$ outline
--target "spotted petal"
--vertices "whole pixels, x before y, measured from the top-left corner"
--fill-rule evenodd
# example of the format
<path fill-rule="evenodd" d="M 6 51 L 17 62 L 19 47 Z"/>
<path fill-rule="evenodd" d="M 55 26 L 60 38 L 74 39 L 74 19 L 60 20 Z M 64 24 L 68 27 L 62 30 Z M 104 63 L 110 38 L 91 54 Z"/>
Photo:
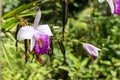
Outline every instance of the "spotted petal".
<path fill-rule="evenodd" d="M 114 11 L 114 7 L 113 0 L 107 0 L 108 3 L 111 9 L 111 12 L 113 15 Z"/>
<path fill-rule="evenodd" d="M 41 35 L 44 35 L 53 36 L 53 34 L 50 29 L 48 25 L 46 24 L 44 25 L 40 25 L 38 28 L 39 31 Z"/>
<path fill-rule="evenodd" d="M 17 35 L 17 40 L 32 39 L 34 31 L 34 28 L 29 26 L 27 26 L 20 28 L 20 29 Z"/>

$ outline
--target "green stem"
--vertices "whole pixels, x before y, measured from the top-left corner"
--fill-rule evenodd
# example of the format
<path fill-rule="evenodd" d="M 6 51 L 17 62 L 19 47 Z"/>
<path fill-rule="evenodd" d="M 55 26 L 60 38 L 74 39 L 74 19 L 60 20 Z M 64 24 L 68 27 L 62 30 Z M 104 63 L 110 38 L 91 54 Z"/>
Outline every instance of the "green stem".
<path fill-rule="evenodd" d="M 94 65 L 92 56 L 91 55 L 92 61 L 92 65 L 91 69 L 92 73 L 91 71 L 92 80 L 94 80 L 94 69 L 93 65 Z"/>

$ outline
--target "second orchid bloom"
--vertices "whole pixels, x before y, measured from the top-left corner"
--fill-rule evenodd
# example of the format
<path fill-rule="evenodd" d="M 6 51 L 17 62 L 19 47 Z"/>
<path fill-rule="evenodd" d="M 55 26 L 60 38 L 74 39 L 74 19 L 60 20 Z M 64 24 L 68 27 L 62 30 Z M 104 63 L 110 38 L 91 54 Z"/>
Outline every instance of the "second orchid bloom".
<path fill-rule="evenodd" d="M 83 48 L 91 55 L 93 59 L 96 59 L 98 56 L 98 51 L 100 51 L 100 49 L 92 45 L 87 43 L 83 43 Z"/>

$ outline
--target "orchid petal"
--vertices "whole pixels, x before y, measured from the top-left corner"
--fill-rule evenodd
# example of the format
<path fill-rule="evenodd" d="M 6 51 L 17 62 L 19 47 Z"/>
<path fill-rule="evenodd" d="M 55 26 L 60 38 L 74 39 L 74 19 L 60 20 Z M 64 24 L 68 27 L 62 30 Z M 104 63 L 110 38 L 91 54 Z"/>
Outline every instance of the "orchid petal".
<path fill-rule="evenodd" d="M 48 25 L 47 24 L 45 25 L 40 25 L 38 28 L 39 31 L 41 35 L 44 35 L 53 36 L 53 34 L 50 29 Z"/>
<path fill-rule="evenodd" d="M 114 7 L 113 0 L 107 0 L 108 3 L 111 9 L 111 12 L 113 15 L 114 11 Z"/>
<path fill-rule="evenodd" d="M 98 56 L 98 52 L 100 49 L 90 44 L 84 43 L 83 44 L 83 48 L 92 56 L 96 56 L 97 57 Z"/>
<path fill-rule="evenodd" d="M 98 0 L 99 3 L 103 3 L 105 0 Z"/>
<path fill-rule="evenodd" d="M 20 28 L 20 29 L 17 35 L 17 40 L 18 40 L 31 39 L 33 37 L 34 29 L 35 28 L 28 26 L 27 26 Z"/>
<path fill-rule="evenodd" d="M 35 45 L 35 39 L 33 38 L 29 41 L 31 42 L 30 47 L 30 53 L 32 51 Z"/>
<path fill-rule="evenodd" d="M 37 42 L 39 39 L 39 38 L 41 35 L 42 34 L 41 31 L 37 30 L 34 30 L 34 38 Z"/>
<path fill-rule="evenodd" d="M 34 28 L 37 28 L 40 21 L 41 15 L 41 11 L 39 9 L 38 12 L 35 18 L 34 23 Z"/>

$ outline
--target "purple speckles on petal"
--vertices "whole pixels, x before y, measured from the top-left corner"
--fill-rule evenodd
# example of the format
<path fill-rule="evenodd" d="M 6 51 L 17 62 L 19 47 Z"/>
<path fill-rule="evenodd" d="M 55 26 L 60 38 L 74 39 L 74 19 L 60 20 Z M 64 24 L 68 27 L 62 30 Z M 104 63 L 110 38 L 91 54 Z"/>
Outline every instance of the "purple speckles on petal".
<path fill-rule="evenodd" d="M 39 40 L 37 41 L 36 42 L 35 47 L 35 51 L 37 55 L 39 55 L 47 53 L 50 47 L 49 36 L 47 35 L 43 35 L 45 36 L 40 36 Z"/>

